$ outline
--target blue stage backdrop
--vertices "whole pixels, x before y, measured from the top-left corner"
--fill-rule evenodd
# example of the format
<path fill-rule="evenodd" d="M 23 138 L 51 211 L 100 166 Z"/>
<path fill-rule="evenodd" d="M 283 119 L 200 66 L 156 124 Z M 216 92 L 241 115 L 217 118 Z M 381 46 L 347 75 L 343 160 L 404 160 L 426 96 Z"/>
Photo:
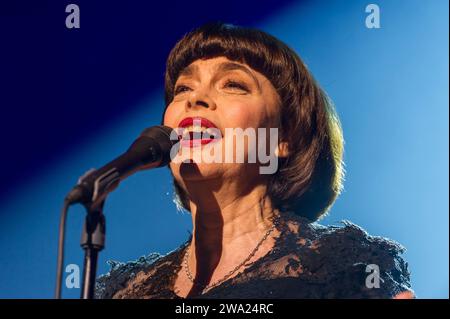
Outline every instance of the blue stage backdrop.
<path fill-rule="evenodd" d="M 206 22 L 216 20 L 260 28 L 278 37 L 296 50 L 334 101 L 342 122 L 346 141 L 345 156 L 347 174 L 344 191 L 323 224 L 336 224 L 346 218 L 366 229 L 371 234 L 389 237 L 406 246 L 413 287 L 419 298 L 448 298 L 448 214 L 449 210 L 448 179 L 448 118 L 448 0 L 400 1 L 376 0 L 380 10 L 381 28 L 369 30 L 365 25 L 367 1 L 258 1 L 254 3 L 232 0 L 219 5 L 206 1 L 164 1 L 157 5 L 149 1 L 75 1 L 4 1 L 0 6 L 0 103 L 2 112 L 1 139 L 2 143 L 0 205 L 0 298 L 52 298 L 55 282 L 57 235 L 60 208 L 65 194 L 88 168 L 101 166 L 124 151 L 143 129 L 159 123 L 163 107 L 163 76 L 165 60 L 170 49 L 184 33 Z M 173 192 L 168 168 L 162 168 L 137 174 L 123 182 L 106 202 L 107 234 L 106 249 L 100 254 L 98 274 L 108 272 L 107 260 L 129 261 L 152 252 L 167 253 L 186 240 L 191 226 L 190 214 L 177 211 L 172 199 Z M 66 264 L 82 265 L 83 255 L 79 243 L 84 213 L 82 207 L 74 207 L 69 214 L 66 247 Z M 77 2 L 81 11 L 81 29 L 71 30 L 65 28 L 65 5 Z M 81 290 L 64 288 L 63 297 L 78 298 Z"/>

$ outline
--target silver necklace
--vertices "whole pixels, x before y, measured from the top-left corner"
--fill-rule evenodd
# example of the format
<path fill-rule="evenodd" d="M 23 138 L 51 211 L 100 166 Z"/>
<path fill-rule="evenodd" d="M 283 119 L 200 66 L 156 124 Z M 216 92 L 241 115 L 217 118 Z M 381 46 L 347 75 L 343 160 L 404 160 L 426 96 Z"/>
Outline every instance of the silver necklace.
<path fill-rule="evenodd" d="M 278 221 L 278 219 L 273 222 L 273 224 L 258 243 L 251 253 L 250 253 L 246 259 L 229 272 L 222 278 L 214 283 L 206 285 L 203 285 L 195 282 L 188 265 L 188 260 L 190 252 L 190 244 L 187 248 L 186 253 L 184 257 L 184 263 L 186 274 L 189 279 L 193 284 L 202 289 L 202 292 L 208 289 L 215 287 L 219 285 L 225 281 L 246 263 L 253 257 L 263 242 L 267 239 L 270 234 L 274 229 Z"/>

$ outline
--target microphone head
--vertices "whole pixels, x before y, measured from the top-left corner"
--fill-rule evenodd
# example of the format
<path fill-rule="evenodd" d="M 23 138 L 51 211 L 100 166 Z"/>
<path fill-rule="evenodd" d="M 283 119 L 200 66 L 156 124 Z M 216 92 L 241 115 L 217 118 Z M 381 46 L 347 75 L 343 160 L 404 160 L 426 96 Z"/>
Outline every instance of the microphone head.
<path fill-rule="evenodd" d="M 158 126 L 154 126 L 144 129 L 141 134 L 140 137 L 153 139 L 158 145 L 160 149 L 162 158 L 161 159 L 161 164 L 158 166 L 163 166 L 168 164 L 171 160 L 170 156 L 172 148 L 176 147 L 178 149 L 173 150 L 174 154 L 178 151 L 179 143 L 179 139 L 178 135 L 175 130 L 167 126 L 160 125 Z"/>

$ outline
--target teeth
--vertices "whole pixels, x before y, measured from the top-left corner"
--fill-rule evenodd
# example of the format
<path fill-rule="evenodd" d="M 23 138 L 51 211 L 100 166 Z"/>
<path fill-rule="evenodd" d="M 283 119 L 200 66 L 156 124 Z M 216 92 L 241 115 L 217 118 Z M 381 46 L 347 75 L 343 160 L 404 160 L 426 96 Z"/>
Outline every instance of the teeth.
<path fill-rule="evenodd" d="M 200 133 L 206 130 L 206 128 L 199 126 L 194 126 L 191 131 L 194 132 L 198 132 Z"/>
<path fill-rule="evenodd" d="M 188 127 L 184 127 L 183 133 L 196 132 L 203 132 L 208 130 L 208 128 L 207 127 L 199 126 L 186 126 Z"/>
<path fill-rule="evenodd" d="M 216 132 L 217 134 L 217 129 L 215 128 L 210 128 L 202 126 L 195 126 L 192 125 L 184 127 L 182 136 L 184 137 L 182 138 L 188 138 L 190 133 L 201 133 L 202 135 L 206 135 L 211 136 L 215 135 Z"/>
<path fill-rule="evenodd" d="M 206 134 L 207 133 L 210 135 L 214 135 L 215 133 L 215 129 L 211 128 L 207 128 L 206 130 Z"/>

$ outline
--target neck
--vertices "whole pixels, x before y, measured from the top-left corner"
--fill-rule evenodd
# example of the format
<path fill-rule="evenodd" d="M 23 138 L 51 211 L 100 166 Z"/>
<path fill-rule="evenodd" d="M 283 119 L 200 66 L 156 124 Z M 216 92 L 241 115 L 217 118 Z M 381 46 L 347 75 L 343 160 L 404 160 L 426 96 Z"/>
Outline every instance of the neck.
<path fill-rule="evenodd" d="M 221 237 L 225 242 L 229 242 L 237 238 L 250 234 L 257 234 L 270 228 L 273 212 L 271 202 L 265 194 L 266 190 L 263 186 L 256 187 L 244 196 L 227 197 L 226 200 L 219 202 L 215 205 L 211 205 L 207 207 L 191 202 L 191 211 L 193 220 L 194 234 L 201 234 L 210 238 L 217 237 L 217 232 L 221 232 Z"/>
<path fill-rule="evenodd" d="M 201 196 L 195 196 L 196 194 L 188 194 L 191 199 L 190 205 L 193 221 L 193 234 L 188 262 L 192 271 L 198 275 L 196 279 L 200 282 L 213 281 L 239 264 L 249 255 L 273 225 L 273 218 L 276 213 L 269 198 L 266 194 L 266 186 L 262 184 L 247 190 L 241 186 L 236 193 L 237 187 L 231 184 L 226 185 L 222 183 L 222 187 L 218 188 L 198 186 L 196 189 L 216 190 Z M 258 249 L 258 253 L 264 255 L 273 247 L 274 242 L 268 239 Z M 278 233 L 274 229 L 273 234 Z M 211 275 L 216 272 L 216 276 Z"/>
<path fill-rule="evenodd" d="M 186 185 L 188 190 L 190 201 L 190 208 L 193 220 L 193 229 L 194 233 L 211 239 L 203 244 L 208 244 L 214 238 L 223 240 L 225 244 L 235 239 L 252 233 L 257 234 L 268 229 L 271 224 L 270 218 L 273 214 L 272 204 L 267 194 L 267 184 L 266 180 L 260 180 L 255 186 L 254 182 L 250 184 L 243 178 L 234 177 L 234 178 L 200 181 L 196 181 L 195 186 Z M 221 238 L 217 238 L 218 231 L 221 234 Z M 249 179 L 254 181 L 256 178 Z"/>

